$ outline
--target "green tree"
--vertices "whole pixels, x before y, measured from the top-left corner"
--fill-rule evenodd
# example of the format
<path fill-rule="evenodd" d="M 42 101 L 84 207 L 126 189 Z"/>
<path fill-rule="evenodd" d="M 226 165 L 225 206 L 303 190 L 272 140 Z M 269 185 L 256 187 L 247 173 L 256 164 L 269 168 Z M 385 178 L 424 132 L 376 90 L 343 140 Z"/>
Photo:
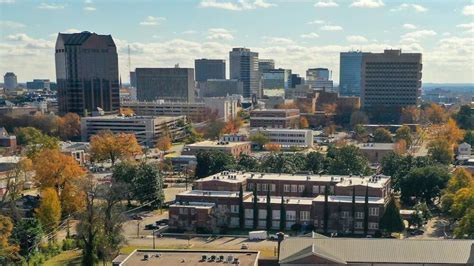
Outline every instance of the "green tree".
<path fill-rule="evenodd" d="M 403 126 L 397 129 L 395 133 L 395 140 L 398 141 L 402 139 L 405 140 L 407 145 L 410 147 L 413 141 L 413 138 L 411 130 L 407 125 L 403 125 Z"/>
<path fill-rule="evenodd" d="M 267 191 L 266 202 L 266 228 L 268 231 L 271 230 L 272 226 L 272 212 L 271 203 L 270 190 Z"/>
<path fill-rule="evenodd" d="M 466 130 L 463 141 L 464 142 L 468 143 L 472 147 L 474 147 L 474 131 L 472 130 L 468 130 L 467 132 Z"/>
<path fill-rule="evenodd" d="M 269 143 L 269 138 L 267 136 L 260 132 L 258 132 L 250 136 L 250 140 L 254 143 L 260 145 L 258 146 L 262 147 L 266 144 Z"/>
<path fill-rule="evenodd" d="M 422 201 L 431 204 L 435 198 L 440 197 L 441 190 L 445 188 L 449 179 L 449 175 L 446 169 L 440 166 L 426 166 L 428 167 L 415 168 L 411 169 L 407 175 L 400 180 L 400 184 L 401 198 L 404 204 L 416 203 Z"/>
<path fill-rule="evenodd" d="M 392 152 L 382 158 L 381 164 L 382 168 L 382 173 L 385 175 L 391 176 L 391 183 L 392 187 L 396 192 L 400 191 L 400 181 L 408 174 L 411 169 L 416 168 L 430 166 L 434 165 L 433 160 L 428 156 L 424 156 L 416 157 L 409 155 L 405 156 Z"/>
<path fill-rule="evenodd" d="M 259 212 L 258 205 L 258 198 L 256 184 L 254 184 L 253 193 L 253 227 L 255 230 L 258 226 L 259 217 L 258 216 Z"/>
<path fill-rule="evenodd" d="M 402 232 L 405 228 L 402 217 L 401 217 L 399 208 L 396 203 L 395 198 L 392 196 L 390 199 L 389 203 L 388 203 L 382 216 L 380 222 L 380 229 L 381 229 L 389 235 L 394 232 Z"/>
<path fill-rule="evenodd" d="M 18 140 L 18 143 L 26 147 L 26 154 L 28 158 L 32 159 L 40 152 L 46 149 L 59 149 L 59 139 L 42 133 L 41 131 L 35 128 L 31 127 L 25 127 L 23 128 L 18 128 L 15 130 L 15 134 Z"/>
<path fill-rule="evenodd" d="M 463 129 L 474 129 L 474 111 L 470 105 L 463 105 L 455 116 L 458 125 Z"/>
<path fill-rule="evenodd" d="M 451 146 L 446 140 L 441 139 L 438 139 L 431 141 L 428 146 L 428 153 L 434 161 L 441 163 L 446 165 L 451 163 L 453 159 L 454 155 L 453 150 Z"/>
<path fill-rule="evenodd" d="M 357 124 L 356 126 L 355 124 L 354 130 L 353 128 L 355 135 L 355 139 L 359 141 L 360 142 L 367 142 L 368 137 L 368 133 L 366 128 L 362 125 L 361 124 Z"/>
<path fill-rule="evenodd" d="M 164 202 L 163 179 L 160 175 L 157 166 L 151 164 L 141 163 L 138 167 L 136 175 L 133 180 L 134 199 L 138 200 L 141 204 L 151 202 L 151 206 L 157 207 L 161 207 Z"/>
<path fill-rule="evenodd" d="M 244 212 L 243 197 L 243 187 L 241 183 L 239 191 L 239 225 L 241 230 L 243 230 L 245 226 L 245 216 Z"/>
<path fill-rule="evenodd" d="M 340 148 L 330 146 L 328 150 L 327 156 L 329 163 L 328 168 L 328 172 L 331 174 L 345 175 L 354 174 L 368 174 L 370 170 L 368 166 L 368 161 L 366 157 L 361 154 L 360 149 L 353 145 L 347 145 Z"/>
<path fill-rule="evenodd" d="M 233 169 L 237 167 L 235 159 L 231 154 L 220 151 L 199 151 L 196 156 L 197 160 L 196 173 L 196 177 L 200 177 L 199 178 L 215 174 L 222 171 L 227 170 Z"/>
<path fill-rule="evenodd" d="M 47 188 L 42 191 L 40 204 L 38 209 L 36 209 L 36 216 L 39 220 L 42 226 L 47 232 L 51 232 L 59 223 L 61 216 L 61 204 L 59 198 L 55 189 L 51 188 Z"/>
<path fill-rule="evenodd" d="M 365 193 L 364 210 L 364 235 L 367 235 L 368 233 L 369 208 L 369 193 L 368 184 L 367 184 Z"/>
<path fill-rule="evenodd" d="M 125 184 L 129 187 L 123 191 L 125 199 L 127 199 L 128 205 L 130 206 L 134 195 L 132 190 L 129 188 L 133 188 L 133 181 L 137 173 L 138 168 L 136 163 L 128 161 L 124 161 L 119 163 L 114 166 L 113 171 L 112 177 L 115 182 Z"/>
<path fill-rule="evenodd" d="M 282 194 L 281 198 L 280 211 L 280 231 L 284 231 L 286 228 L 286 212 L 284 196 Z"/>
<path fill-rule="evenodd" d="M 43 230 L 39 221 L 35 218 L 29 218 L 27 219 L 22 219 L 16 222 L 11 236 L 11 240 L 14 244 L 19 246 L 20 248 L 19 254 L 24 257 L 28 257 L 36 253 L 36 249 L 39 245 L 41 241 L 43 234 Z"/>
<path fill-rule="evenodd" d="M 239 159 L 238 164 L 238 168 L 243 170 L 246 171 L 253 171 L 255 172 L 259 170 L 259 162 L 256 158 L 246 154 L 242 154 Z"/>
<path fill-rule="evenodd" d="M 326 168 L 326 160 L 323 154 L 319 152 L 313 152 L 315 151 L 308 153 L 306 156 L 306 164 L 305 169 L 312 171 L 314 173 L 318 173 L 325 170 Z"/>
<path fill-rule="evenodd" d="M 261 170 L 265 172 L 280 173 L 292 173 L 300 171 L 306 169 L 306 158 L 304 154 L 298 153 L 291 154 L 287 153 L 272 153 L 265 156 L 261 161 L 261 167 L 260 165 Z"/>
<path fill-rule="evenodd" d="M 388 143 L 392 142 L 392 137 L 390 131 L 384 128 L 377 128 L 374 132 L 374 142 L 379 143 Z"/>

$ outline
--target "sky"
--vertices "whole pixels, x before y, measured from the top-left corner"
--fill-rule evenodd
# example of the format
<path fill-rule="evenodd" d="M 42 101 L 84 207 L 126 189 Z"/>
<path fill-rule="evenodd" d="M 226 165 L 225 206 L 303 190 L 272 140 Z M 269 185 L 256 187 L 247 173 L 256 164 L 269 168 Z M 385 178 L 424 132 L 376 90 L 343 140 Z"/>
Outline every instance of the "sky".
<path fill-rule="evenodd" d="M 333 79 L 337 84 L 339 80 L 339 52 L 361 50 L 365 52 L 382 52 L 386 48 L 400 49 L 404 52 L 423 52 L 423 83 L 474 83 L 474 0 L 288 0 L 284 1 L 272 0 L 103 0 L 38 1 L 0 0 L 0 73 L 11 71 L 16 73 L 21 83 L 37 78 L 55 79 L 54 47 L 58 32 L 73 32 L 88 31 L 100 34 L 111 34 L 118 48 L 120 74 L 123 82 L 129 81 L 128 47 L 130 47 L 131 70 L 137 67 L 172 67 L 178 63 L 182 67 L 194 67 L 194 58 L 209 58 L 228 59 L 228 54 L 232 47 L 246 47 L 259 53 L 259 58 L 274 59 L 277 67 L 288 68 L 304 77 L 307 68 L 326 67 L 333 71 Z"/>

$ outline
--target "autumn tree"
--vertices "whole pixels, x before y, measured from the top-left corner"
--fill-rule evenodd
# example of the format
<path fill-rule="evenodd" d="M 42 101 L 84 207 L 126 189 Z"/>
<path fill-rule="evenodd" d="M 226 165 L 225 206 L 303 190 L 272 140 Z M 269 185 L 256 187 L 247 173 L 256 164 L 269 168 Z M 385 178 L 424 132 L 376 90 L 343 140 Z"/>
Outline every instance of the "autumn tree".
<path fill-rule="evenodd" d="M 335 134 L 336 132 L 336 126 L 333 124 L 328 125 L 327 127 L 323 128 L 323 131 L 324 135 L 329 136 L 331 136 Z"/>
<path fill-rule="evenodd" d="M 157 141 L 156 148 L 157 148 L 162 151 L 168 151 L 172 146 L 172 140 L 170 136 L 166 134 L 166 135 L 161 136 Z"/>
<path fill-rule="evenodd" d="M 432 138 L 437 139 L 442 139 L 447 140 L 450 145 L 453 145 L 458 143 L 462 140 L 463 140 L 464 135 L 464 131 L 457 126 L 456 121 L 450 118 L 447 122 L 439 126 L 435 126 L 430 129 L 430 132 L 432 136 Z"/>
<path fill-rule="evenodd" d="M 51 232 L 53 228 L 55 228 L 59 223 L 61 216 L 61 207 L 60 202 L 58 196 L 56 192 L 53 188 L 47 188 L 42 191 L 41 195 L 41 199 L 39 207 L 35 210 L 36 212 L 36 216 L 40 222 L 42 226 L 47 232 Z"/>
<path fill-rule="evenodd" d="M 391 132 L 384 128 L 377 128 L 374 132 L 374 142 L 379 143 L 388 143 L 392 142 L 392 137 Z"/>
<path fill-rule="evenodd" d="M 110 160 L 113 166 L 118 159 L 130 158 L 136 155 L 142 154 L 142 148 L 138 143 L 135 135 L 131 134 L 121 133 L 115 134 L 109 131 L 103 131 L 98 134 L 91 137 L 90 143 L 91 155 L 95 160 L 100 161 Z"/>
<path fill-rule="evenodd" d="M 407 145 L 405 140 L 403 139 L 399 139 L 401 140 L 396 141 L 394 145 L 394 152 L 401 155 L 405 154 L 407 151 Z"/>
<path fill-rule="evenodd" d="M 75 139 L 80 136 L 81 133 L 80 118 L 76 113 L 68 113 L 62 117 L 58 117 L 58 129 L 59 135 L 61 139 L 66 140 Z"/>
<path fill-rule="evenodd" d="M 307 119 L 306 118 L 302 116 L 303 117 L 300 117 L 299 123 L 299 127 L 303 129 L 305 129 L 309 127 L 309 123 Z"/>
<path fill-rule="evenodd" d="M 454 153 L 452 147 L 448 142 L 447 140 L 441 139 L 437 139 L 432 141 L 428 144 L 428 153 L 433 159 L 433 160 L 442 164 L 450 164 L 454 158 Z"/>
<path fill-rule="evenodd" d="M 433 103 L 431 103 L 431 104 L 423 109 L 422 113 L 423 113 L 422 117 L 428 122 L 435 124 L 440 124 L 445 122 L 447 118 L 446 114 L 446 110 L 441 106 L 437 104 Z"/>
<path fill-rule="evenodd" d="M 35 179 L 39 184 L 41 189 L 52 188 L 56 191 L 61 201 L 62 209 L 64 213 L 71 213 L 77 211 L 81 206 L 81 198 L 83 195 L 81 190 L 76 189 L 76 182 L 85 175 L 85 171 L 80 166 L 75 159 L 62 153 L 58 150 L 48 150 L 50 149 L 40 152 L 34 161 L 33 168 L 36 173 Z"/>
<path fill-rule="evenodd" d="M 397 129 L 395 133 L 395 140 L 398 141 L 402 139 L 406 141 L 407 146 L 409 146 L 412 144 L 413 140 L 412 132 L 411 131 L 410 127 L 403 125 L 403 126 Z"/>
<path fill-rule="evenodd" d="M 47 135 L 43 133 L 37 129 L 32 127 L 27 127 L 25 128 L 19 128 L 15 130 L 15 134 L 19 140 L 19 144 L 26 147 L 26 153 L 28 158 L 32 159 L 40 152 L 45 149 L 59 149 L 59 139 Z"/>
<path fill-rule="evenodd" d="M 135 114 L 134 110 L 130 109 L 132 108 L 127 108 L 121 107 L 120 109 L 120 113 L 121 115 L 129 117 L 134 115 Z"/>
<path fill-rule="evenodd" d="M 13 223 L 11 219 L 7 216 L 0 215 L 0 257 L 3 258 L 3 262 L 7 265 L 10 263 L 14 264 L 19 259 L 17 255 L 19 249 L 18 245 L 11 244 L 9 240 L 13 230 Z M 0 263 L 2 260 L 0 259 Z"/>
<path fill-rule="evenodd" d="M 420 109 L 416 106 L 410 106 L 402 108 L 400 120 L 401 123 L 406 124 L 411 124 L 418 123 L 420 119 Z"/>
<path fill-rule="evenodd" d="M 265 149 L 268 151 L 273 152 L 279 152 L 281 149 L 281 145 L 274 143 L 269 143 L 265 145 Z"/>

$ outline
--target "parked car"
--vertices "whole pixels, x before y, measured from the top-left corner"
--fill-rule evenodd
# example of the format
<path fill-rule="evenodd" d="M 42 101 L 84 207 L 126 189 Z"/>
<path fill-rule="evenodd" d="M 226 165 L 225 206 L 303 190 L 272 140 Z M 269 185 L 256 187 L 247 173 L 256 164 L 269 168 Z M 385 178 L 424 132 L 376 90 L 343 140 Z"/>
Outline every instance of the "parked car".
<path fill-rule="evenodd" d="M 169 224 L 169 219 L 162 219 L 160 220 L 159 220 L 155 222 L 157 224 L 155 225 L 164 226 Z"/>
<path fill-rule="evenodd" d="M 278 240 L 278 238 L 277 234 L 270 234 L 268 238 L 270 240 L 276 240 L 274 241 Z M 288 238 L 290 236 L 286 234 L 284 235 L 284 239 Z"/>
<path fill-rule="evenodd" d="M 159 229 L 159 226 L 158 226 L 154 224 L 149 224 L 145 225 L 145 230 L 154 230 Z"/>
<path fill-rule="evenodd" d="M 141 215 L 135 214 L 130 217 L 134 220 L 143 220 L 143 217 L 139 216 Z"/>
<path fill-rule="evenodd" d="M 249 249 L 248 244 L 245 244 L 245 243 L 241 245 L 241 249 L 246 249 L 244 250 Z"/>
<path fill-rule="evenodd" d="M 424 233 L 424 231 L 420 229 L 418 229 L 410 231 L 410 235 L 415 236 L 419 235 L 423 235 Z"/>

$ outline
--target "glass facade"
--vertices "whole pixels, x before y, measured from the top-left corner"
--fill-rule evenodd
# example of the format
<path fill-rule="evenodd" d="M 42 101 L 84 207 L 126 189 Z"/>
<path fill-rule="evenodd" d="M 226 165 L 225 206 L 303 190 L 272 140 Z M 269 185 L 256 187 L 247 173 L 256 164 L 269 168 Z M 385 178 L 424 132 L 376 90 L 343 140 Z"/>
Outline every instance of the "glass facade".
<path fill-rule="evenodd" d="M 362 60 L 364 55 L 367 54 L 359 51 L 354 51 L 350 52 L 340 52 L 340 69 L 339 92 L 340 96 L 356 96 L 360 97 L 361 93 L 361 87 L 362 65 Z"/>

